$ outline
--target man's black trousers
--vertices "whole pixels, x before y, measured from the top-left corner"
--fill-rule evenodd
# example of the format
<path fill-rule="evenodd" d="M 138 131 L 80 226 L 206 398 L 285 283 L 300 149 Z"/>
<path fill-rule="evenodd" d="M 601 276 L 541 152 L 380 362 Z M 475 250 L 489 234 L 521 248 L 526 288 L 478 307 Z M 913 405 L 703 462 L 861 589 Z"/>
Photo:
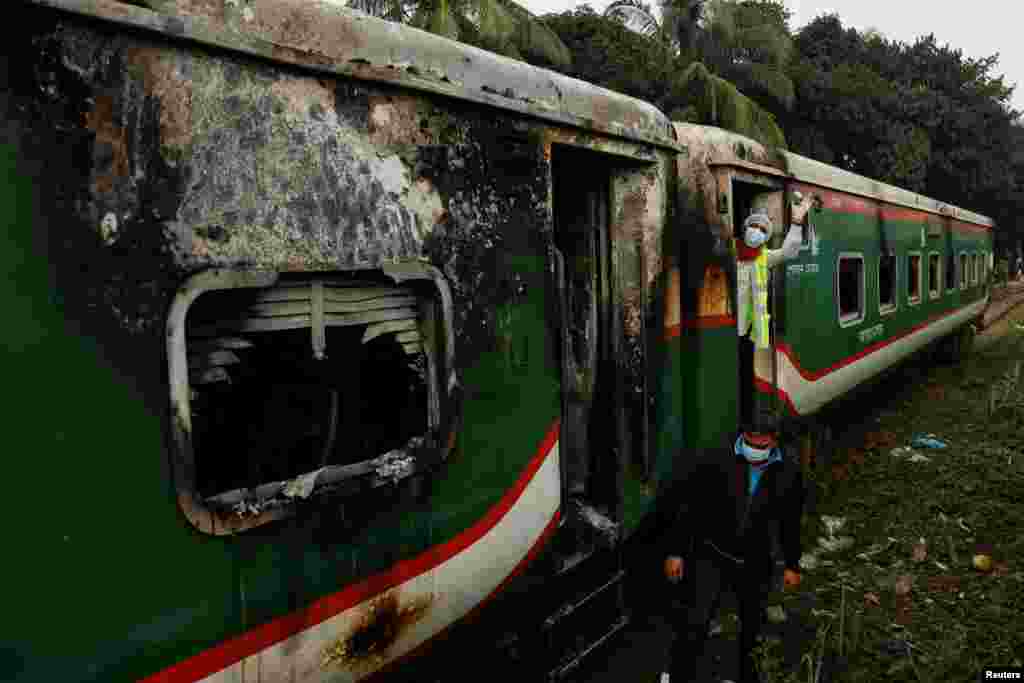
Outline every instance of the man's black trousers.
<path fill-rule="evenodd" d="M 751 654 L 762 625 L 763 612 L 771 580 L 771 564 L 769 560 L 754 565 L 750 563 L 740 564 L 721 555 L 708 545 L 700 544 L 692 558 L 686 560 L 683 580 L 679 585 L 677 606 L 673 611 L 674 638 L 670 653 L 670 677 L 672 683 L 697 683 L 698 666 L 706 643 L 710 621 L 717 610 L 723 589 L 733 589 L 737 599 L 741 630 L 739 640 L 738 659 L 740 683 L 755 683 L 758 679 Z"/>

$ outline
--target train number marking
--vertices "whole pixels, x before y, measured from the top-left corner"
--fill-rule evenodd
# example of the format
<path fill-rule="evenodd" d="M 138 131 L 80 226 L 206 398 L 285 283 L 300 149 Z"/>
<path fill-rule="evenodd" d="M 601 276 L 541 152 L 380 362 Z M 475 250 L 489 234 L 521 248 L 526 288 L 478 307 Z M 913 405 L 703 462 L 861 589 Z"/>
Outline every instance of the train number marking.
<path fill-rule="evenodd" d="M 792 275 L 799 275 L 802 273 L 806 273 L 811 274 L 819 272 L 819 264 L 815 263 L 810 263 L 806 264 L 790 264 L 787 269 L 787 274 Z"/>
<path fill-rule="evenodd" d="M 884 333 L 884 327 L 881 323 L 863 330 L 858 335 L 861 342 L 866 343 L 872 340 L 882 337 Z"/>

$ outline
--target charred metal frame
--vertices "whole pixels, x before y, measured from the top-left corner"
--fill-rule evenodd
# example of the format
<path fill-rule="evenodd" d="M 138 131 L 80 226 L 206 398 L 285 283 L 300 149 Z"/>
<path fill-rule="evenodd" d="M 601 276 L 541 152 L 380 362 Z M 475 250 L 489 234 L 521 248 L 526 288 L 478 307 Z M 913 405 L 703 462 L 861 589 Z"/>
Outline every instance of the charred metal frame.
<path fill-rule="evenodd" d="M 397 284 L 412 281 L 430 281 L 440 298 L 440 334 L 424 340 L 423 349 L 428 365 L 428 430 L 425 437 L 407 446 L 368 460 L 347 465 L 327 466 L 285 481 L 270 482 L 248 489 L 237 489 L 204 498 L 197 493 L 191 417 L 189 372 L 187 358 L 186 317 L 191 306 L 199 296 L 207 292 L 240 288 L 267 288 L 278 282 L 280 274 L 275 271 L 211 269 L 189 277 L 175 296 L 167 318 L 166 339 L 170 394 L 173 472 L 179 505 L 194 527 L 208 534 L 219 535 L 235 533 L 293 515 L 296 500 L 321 495 L 349 495 L 400 481 L 434 468 L 444 462 L 451 450 L 458 418 L 459 384 L 455 371 L 453 306 L 450 290 L 441 273 L 430 265 L 416 262 L 383 265 L 380 270 Z"/>

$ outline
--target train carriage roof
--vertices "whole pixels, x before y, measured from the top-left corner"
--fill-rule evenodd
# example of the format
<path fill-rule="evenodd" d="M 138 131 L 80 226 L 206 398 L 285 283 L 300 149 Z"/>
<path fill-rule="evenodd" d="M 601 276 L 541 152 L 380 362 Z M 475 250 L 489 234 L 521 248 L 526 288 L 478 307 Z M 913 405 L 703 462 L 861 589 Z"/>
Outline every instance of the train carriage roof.
<path fill-rule="evenodd" d="M 783 150 L 769 150 L 759 143 L 740 134 L 713 127 L 686 123 L 674 122 L 678 141 L 690 149 L 689 157 L 697 154 L 710 165 L 741 167 L 757 172 L 807 183 L 900 206 L 951 217 L 963 221 L 994 228 L 994 222 L 988 217 L 818 161 Z"/>
<path fill-rule="evenodd" d="M 148 0 L 134 4 L 112 0 L 28 0 L 34 4 L 56 8 L 134 28 L 153 30 L 175 39 L 185 39 L 320 71 L 364 80 L 377 81 L 479 103 L 559 123 L 670 148 L 677 148 L 668 119 L 653 105 L 613 91 L 417 29 L 347 9 L 340 0 Z"/>
<path fill-rule="evenodd" d="M 789 174 L 797 180 L 879 200 L 888 203 L 940 214 L 949 215 L 958 220 L 991 227 L 995 224 L 990 218 L 904 189 L 883 183 L 821 162 L 788 152 L 783 152 L 787 161 Z"/>

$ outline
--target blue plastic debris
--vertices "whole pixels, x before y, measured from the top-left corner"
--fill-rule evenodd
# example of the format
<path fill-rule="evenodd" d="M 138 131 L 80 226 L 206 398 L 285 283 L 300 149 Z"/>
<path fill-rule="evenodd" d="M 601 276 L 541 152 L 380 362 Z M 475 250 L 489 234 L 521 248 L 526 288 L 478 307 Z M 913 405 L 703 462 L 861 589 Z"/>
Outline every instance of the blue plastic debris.
<path fill-rule="evenodd" d="M 934 434 L 928 434 L 915 436 L 911 442 L 911 446 L 917 448 L 943 449 L 947 447 L 946 443 L 936 438 Z"/>

